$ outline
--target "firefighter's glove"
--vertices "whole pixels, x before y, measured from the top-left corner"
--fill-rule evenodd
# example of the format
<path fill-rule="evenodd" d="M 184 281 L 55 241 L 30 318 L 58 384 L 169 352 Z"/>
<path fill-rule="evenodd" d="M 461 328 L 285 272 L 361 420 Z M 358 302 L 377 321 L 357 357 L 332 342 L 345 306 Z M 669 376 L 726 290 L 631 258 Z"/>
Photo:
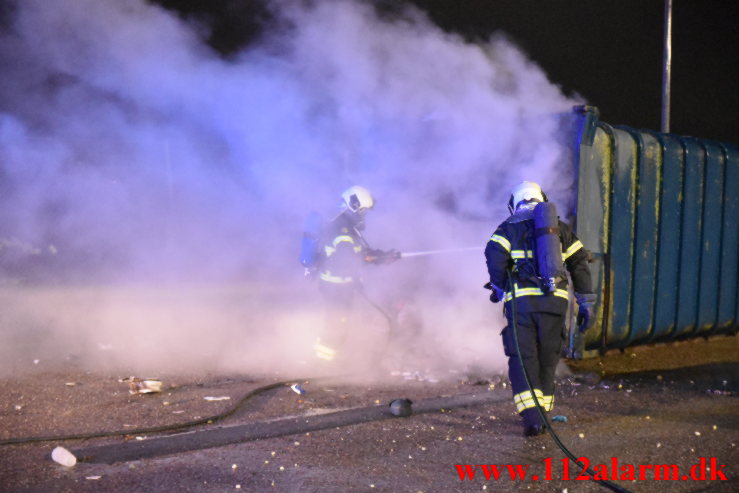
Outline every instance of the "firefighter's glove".
<path fill-rule="evenodd" d="M 504 299 L 504 291 L 492 285 L 493 284 L 489 282 L 482 286 L 486 289 L 491 290 L 491 293 L 489 298 L 492 303 L 498 303 Z"/>
<path fill-rule="evenodd" d="M 377 249 L 367 249 L 365 252 L 365 256 L 364 258 L 366 262 L 376 264 L 380 264 L 391 263 L 401 258 L 401 253 L 395 250 L 384 251 Z"/>
<path fill-rule="evenodd" d="M 586 294 L 574 293 L 578 304 L 577 324 L 578 330 L 582 333 L 589 329 L 594 319 L 596 295 L 594 294 Z"/>

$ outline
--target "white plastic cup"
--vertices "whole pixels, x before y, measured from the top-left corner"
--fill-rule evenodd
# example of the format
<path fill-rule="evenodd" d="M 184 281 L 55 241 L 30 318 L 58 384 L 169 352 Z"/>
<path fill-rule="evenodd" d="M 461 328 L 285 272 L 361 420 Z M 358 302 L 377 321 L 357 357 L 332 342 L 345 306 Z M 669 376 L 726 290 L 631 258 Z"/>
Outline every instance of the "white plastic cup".
<path fill-rule="evenodd" d="M 51 456 L 54 461 L 66 467 L 73 467 L 77 462 L 77 457 L 64 447 L 58 446 L 52 451 Z"/>

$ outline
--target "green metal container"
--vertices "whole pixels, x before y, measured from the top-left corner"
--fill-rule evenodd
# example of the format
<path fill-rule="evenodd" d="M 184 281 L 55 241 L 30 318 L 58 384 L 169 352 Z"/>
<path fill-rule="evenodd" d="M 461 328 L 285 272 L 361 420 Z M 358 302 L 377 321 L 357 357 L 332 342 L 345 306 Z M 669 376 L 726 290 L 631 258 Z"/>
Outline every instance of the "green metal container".
<path fill-rule="evenodd" d="M 575 331 L 570 332 L 567 355 L 576 358 L 591 356 L 608 350 L 655 342 L 733 333 L 737 332 L 739 231 L 739 148 L 733 145 L 606 124 L 599 121 L 597 108 L 577 106 L 577 201 L 575 228 L 579 237 L 594 256 L 591 267 L 599 300 L 597 318 L 593 328 L 583 336 Z"/>

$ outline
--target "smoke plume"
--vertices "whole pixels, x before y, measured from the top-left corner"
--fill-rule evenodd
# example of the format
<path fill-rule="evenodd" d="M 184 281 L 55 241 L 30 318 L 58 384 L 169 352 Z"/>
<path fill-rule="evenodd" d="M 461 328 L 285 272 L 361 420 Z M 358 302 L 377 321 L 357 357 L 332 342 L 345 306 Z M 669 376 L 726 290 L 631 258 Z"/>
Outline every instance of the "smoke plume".
<path fill-rule="evenodd" d="M 509 188 L 522 179 L 536 180 L 565 211 L 573 177 L 561 119 L 573 105 L 535 64 L 501 34 L 476 45 L 439 29 L 414 7 L 381 17 L 369 3 L 356 1 L 273 2 L 274 26 L 234 56 L 222 57 L 202 41 L 203 24 L 188 21 L 143 0 L 28 0 L 5 3 L 0 38 L 0 254 L 3 268 L 1 346 L 6 371 L 22 368 L 29 361 L 74 358 L 84 364 L 151 372 L 174 370 L 311 373 L 315 369 L 310 348 L 323 323 L 323 307 L 315 281 L 306 280 L 297 259 L 304 217 L 314 209 L 328 219 L 337 213 L 341 190 L 359 183 L 373 192 L 378 204 L 368 217 L 366 235 L 373 247 L 415 251 L 477 246 L 480 250 L 414 257 L 386 266 L 368 266 L 364 284 L 367 297 L 384 310 L 384 315 L 361 297 L 356 300 L 357 321 L 351 332 L 353 361 L 373 361 L 378 354 L 391 355 L 388 370 L 408 364 L 440 374 L 474 368 L 495 372 L 503 367 L 499 333 L 504 324 L 500 306 L 490 305 L 482 285 L 488 280 L 482 252 L 491 232 L 505 216 Z M 388 348 L 386 315 L 398 318 L 398 336 Z"/>

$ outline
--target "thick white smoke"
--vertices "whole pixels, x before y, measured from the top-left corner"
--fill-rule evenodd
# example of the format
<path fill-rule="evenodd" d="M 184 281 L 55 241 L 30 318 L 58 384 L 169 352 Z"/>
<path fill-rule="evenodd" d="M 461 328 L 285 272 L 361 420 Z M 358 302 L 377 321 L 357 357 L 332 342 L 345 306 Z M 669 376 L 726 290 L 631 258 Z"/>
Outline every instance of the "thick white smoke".
<path fill-rule="evenodd" d="M 315 284 L 303 278 L 297 257 L 303 219 L 310 210 L 335 215 L 340 191 L 353 183 L 368 186 L 379 202 L 368 218 L 367 239 L 377 247 L 410 251 L 479 246 L 479 251 L 411 258 L 366 272 L 367 295 L 391 313 L 400 313 L 402 335 L 392 351 L 410 355 L 439 372 L 476 365 L 488 371 L 502 368 L 500 307 L 490 305 L 482 285 L 487 279 L 482 251 L 491 231 L 504 217 L 509 188 L 522 179 L 535 179 L 563 206 L 573 180 L 568 147 L 563 143 L 561 117 L 573 106 L 536 66 L 501 35 L 483 44 L 471 44 L 432 25 L 422 13 L 411 8 L 395 19 L 379 18 L 368 3 L 355 1 L 275 2 L 281 27 L 226 61 L 199 40 L 198 27 L 142 0 L 26 0 L 13 3 L 0 39 L 0 194 L 5 281 L 1 341 L 3 360 L 22 366 L 22 361 L 76 355 L 87 361 L 151 372 L 170 368 L 272 372 L 310 370 L 311 344 L 322 323 L 322 307 Z M 381 347 L 387 328 L 382 314 L 358 300 L 361 325 L 355 328 L 357 359 L 370 359 L 368 347 Z"/>

